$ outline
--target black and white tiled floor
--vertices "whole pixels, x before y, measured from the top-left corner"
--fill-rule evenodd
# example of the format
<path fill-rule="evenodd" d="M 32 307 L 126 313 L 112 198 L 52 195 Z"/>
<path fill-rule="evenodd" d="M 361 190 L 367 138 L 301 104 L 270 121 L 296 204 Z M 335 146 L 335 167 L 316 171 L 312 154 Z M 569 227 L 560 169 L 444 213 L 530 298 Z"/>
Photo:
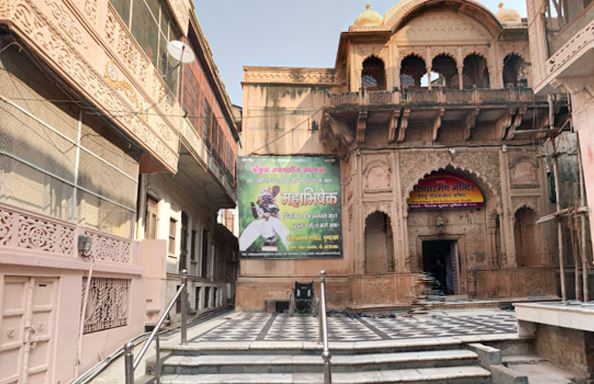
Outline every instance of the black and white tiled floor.
<path fill-rule="evenodd" d="M 437 313 L 413 316 L 398 315 L 394 318 L 332 316 L 328 318 L 329 337 L 330 341 L 342 342 L 407 339 L 420 338 L 507 334 L 517 333 L 515 313 L 511 312 L 492 312 L 473 314 Z M 268 314 L 262 313 L 254 314 L 250 313 L 231 319 L 217 327 L 197 337 L 194 341 L 316 341 L 318 337 L 319 319 L 309 316 L 299 316 L 291 317 L 285 314 Z"/>

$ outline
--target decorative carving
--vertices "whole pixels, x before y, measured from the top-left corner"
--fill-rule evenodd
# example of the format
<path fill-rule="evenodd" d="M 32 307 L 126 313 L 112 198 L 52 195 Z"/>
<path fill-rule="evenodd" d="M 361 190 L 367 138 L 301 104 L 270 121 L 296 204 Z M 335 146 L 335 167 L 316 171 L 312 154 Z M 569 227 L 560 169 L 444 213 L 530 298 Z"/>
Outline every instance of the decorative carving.
<path fill-rule="evenodd" d="M 74 226 L 66 225 L 41 216 L 26 213 L 22 213 L 0 206 L 0 245 L 5 246 L 23 248 L 49 253 L 66 254 L 71 254 L 74 250 Z"/>
<path fill-rule="evenodd" d="M 440 152 L 434 151 L 417 151 L 415 152 L 401 152 L 400 157 L 401 180 L 403 200 L 406 200 L 415 185 L 420 179 L 434 171 L 444 169 L 449 166 L 470 173 L 474 176 L 482 181 L 491 191 L 498 203 L 501 189 L 499 162 L 498 152 L 494 151 L 459 151 L 454 162 L 447 151 Z"/>
<path fill-rule="evenodd" d="M 418 17 L 411 20 L 396 33 L 397 40 L 403 40 L 409 42 L 427 42 L 474 41 L 472 42 L 490 40 L 491 36 L 485 28 L 477 22 L 469 17 L 462 16 L 453 12 L 440 10 L 424 12 L 423 17 Z"/>
<path fill-rule="evenodd" d="M 127 325 L 128 321 L 129 294 L 130 280 L 124 279 L 102 278 L 92 278 L 88 295 L 87 304 L 84 322 L 84 334 L 110 329 Z M 83 301 L 87 282 L 87 277 L 82 278 L 82 295 Z M 83 303 L 81 299 L 81 312 Z"/>
<path fill-rule="evenodd" d="M 506 136 L 509 127 L 511 126 L 513 117 L 513 109 L 510 108 L 509 110 L 505 111 L 503 115 L 497 120 L 495 124 L 495 128 L 496 136 L 498 140 L 504 140 Z"/>
<path fill-rule="evenodd" d="M 359 143 L 365 142 L 365 133 L 367 126 L 367 122 L 368 112 L 366 111 L 360 111 L 358 116 L 356 132 L 356 141 Z"/>
<path fill-rule="evenodd" d="M 556 71 L 574 57 L 580 55 L 579 51 L 590 44 L 594 39 L 594 19 L 588 25 L 575 34 L 573 36 L 570 40 L 552 55 L 547 62 L 548 72 L 550 74 Z"/>
<path fill-rule="evenodd" d="M 439 135 L 439 131 L 442 125 L 442 119 L 445 113 L 445 108 L 440 108 L 436 113 L 436 114 L 433 120 L 431 128 L 431 134 L 432 140 L 433 142 L 437 141 L 438 135 Z"/>
<path fill-rule="evenodd" d="M 396 139 L 396 131 L 398 127 L 401 110 L 397 108 L 392 114 L 391 118 L 390 118 L 388 134 L 388 141 L 389 143 L 393 143 Z"/>
<path fill-rule="evenodd" d="M 108 111 L 123 111 L 134 110 L 134 106 L 130 104 L 126 97 L 110 89 L 105 80 L 89 63 L 86 57 L 77 49 L 72 46 L 71 39 L 64 37 L 64 33 L 53 25 L 39 9 L 31 2 L 25 2 L 21 1 L 15 4 L 13 22 L 30 41 L 34 45 L 48 57 L 60 71 L 65 73 L 85 92 L 97 101 L 99 106 Z M 147 147 L 152 153 L 172 170 L 177 168 L 178 153 L 177 149 L 179 141 L 177 135 L 169 135 L 172 140 L 165 142 L 163 132 L 153 132 L 154 126 L 149 127 L 143 120 L 134 114 L 120 114 L 112 118 L 119 123 L 121 128 Z"/>
<path fill-rule="evenodd" d="M 537 174 L 535 164 L 530 159 L 526 158 L 520 158 L 513 162 L 510 171 L 510 175 L 512 186 L 517 187 L 534 187 L 538 185 Z"/>
<path fill-rule="evenodd" d="M 468 114 L 465 120 L 464 136 L 464 140 L 466 141 L 470 139 L 472 135 L 472 131 L 475 127 L 477 118 L 480 112 L 480 108 L 475 108 Z"/>
<path fill-rule="evenodd" d="M 107 234 L 86 230 L 86 234 L 92 238 L 92 246 L 89 254 L 97 261 L 120 264 L 129 264 L 131 257 L 131 245 L 130 240 L 108 235 Z"/>
<path fill-rule="evenodd" d="M 93 22 L 93 23 L 96 22 L 97 14 L 97 0 L 85 0 L 84 3 L 84 11 L 85 15 L 89 18 L 89 20 Z"/>
<path fill-rule="evenodd" d="M 57 21 L 59 26 L 65 34 L 72 42 L 86 50 L 87 46 L 84 41 L 82 34 L 76 26 L 71 14 L 61 5 L 54 1 L 50 0 L 46 0 L 45 3 L 47 7 Z"/>
<path fill-rule="evenodd" d="M 364 188 L 365 192 L 382 192 L 391 191 L 392 170 L 386 161 L 378 159 L 374 159 L 367 164 L 363 172 L 364 184 Z"/>
<path fill-rule="evenodd" d="M 398 132 L 398 136 L 397 140 L 399 144 L 400 143 L 404 142 L 407 128 L 408 128 L 410 113 L 411 115 L 411 111 L 408 107 L 403 110 L 402 116 L 400 120 L 400 124 Z"/>
<path fill-rule="evenodd" d="M 527 110 L 527 108 L 523 107 L 518 109 L 513 119 L 513 121 L 509 130 L 508 131 L 507 135 L 507 139 L 513 139 L 515 135 L 515 133 L 517 129 L 521 124 L 524 116 Z"/>
<path fill-rule="evenodd" d="M 269 83 L 292 84 L 316 84 L 335 85 L 336 79 L 334 69 L 306 69 L 302 68 L 296 69 L 258 68 L 246 68 L 244 71 L 243 81 L 247 83 Z"/>

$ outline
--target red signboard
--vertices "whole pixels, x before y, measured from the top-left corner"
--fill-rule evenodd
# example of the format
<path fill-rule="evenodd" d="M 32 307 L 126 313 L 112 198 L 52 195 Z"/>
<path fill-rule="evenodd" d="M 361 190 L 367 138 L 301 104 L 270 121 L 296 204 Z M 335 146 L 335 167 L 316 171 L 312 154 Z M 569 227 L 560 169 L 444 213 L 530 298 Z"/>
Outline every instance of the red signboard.
<path fill-rule="evenodd" d="M 484 207 L 484 197 L 480 189 L 474 182 L 459 176 L 453 174 L 442 172 L 431 174 L 420 181 L 414 188 L 407 201 L 409 208 L 414 209 L 442 209 Z"/>

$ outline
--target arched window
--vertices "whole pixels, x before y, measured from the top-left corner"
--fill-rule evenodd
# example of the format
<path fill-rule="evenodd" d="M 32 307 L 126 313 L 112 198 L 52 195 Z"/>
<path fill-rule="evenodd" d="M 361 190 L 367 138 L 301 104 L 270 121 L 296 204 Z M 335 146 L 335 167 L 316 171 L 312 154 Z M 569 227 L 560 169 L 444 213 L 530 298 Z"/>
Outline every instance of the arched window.
<path fill-rule="evenodd" d="M 464 59 L 463 74 L 463 84 L 464 88 L 490 88 L 490 82 L 487 61 L 483 56 L 476 54 L 471 54 Z"/>
<path fill-rule="evenodd" d="M 376 212 L 367 217 L 365 231 L 365 250 L 366 274 L 373 274 L 390 272 L 394 272 L 394 261 L 393 236 L 390 217 L 384 213 Z"/>
<path fill-rule="evenodd" d="M 515 213 L 514 234 L 517 266 L 521 267 L 541 266 L 537 243 L 541 239 L 537 239 L 536 214 L 533 209 L 526 207 L 522 207 Z"/>
<path fill-rule="evenodd" d="M 505 87 L 513 86 L 514 87 L 528 87 L 528 82 L 527 65 L 524 61 L 519 55 L 515 54 L 509 54 L 504 58 L 503 79 L 503 83 Z"/>
<path fill-rule="evenodd" d="M 421 86 L 421 79 L 426 73 L 426 66 L 424 60 L 418 56 L 413 54 L 405 57 L 401 62 L 400 81 L 402 89 L 413 88 L 417 88 Z"/>
<path fill-rule="evenodd" d="M 458 88 L 459 86 L 457 79 L 458 77 L 457 66 L 455 60 L 451 57 L 445 54 L 440 54 L 433 59 L 432 64 L 432 71 L 438 74 L 438 80 L 433 80 L 432 85 L 437 86 L 448 88 Z"/>
<path fill-rule="evenodd" d="M 385 67 L 384 62 L 380 59 L 374 56 L 371 56 L 364 60 L 362 72 L 361 77 L 361 87 L 371 90 L 386 90 L 386 84 Z"/>

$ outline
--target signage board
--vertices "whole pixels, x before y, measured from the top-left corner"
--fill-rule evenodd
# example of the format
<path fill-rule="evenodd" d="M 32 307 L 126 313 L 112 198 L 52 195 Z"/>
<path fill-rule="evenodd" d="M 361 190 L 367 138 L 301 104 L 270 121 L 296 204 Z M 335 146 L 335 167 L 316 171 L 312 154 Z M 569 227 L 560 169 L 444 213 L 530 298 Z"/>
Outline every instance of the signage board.
<path fill-rule="evenodd" d="M 424 178 L 415 186 L 408 199 L 407 202 L 410 209 L 438 209 L 469 208 L 480 207 L 484 206 L 484 197 L 478 186 L 473 182 L 457 175 L 443 172 L 436 172 Z"/>
<path fill-rule="evenodd" d="M 341 205 L 340 182 L 340 165 L 338 159 L 331 157 L 281 156 L 268 157 L 253 156 L 238 158 L 239 247 L 241 258 L 290 259 L 333 258 L 342 256 Z"/>

